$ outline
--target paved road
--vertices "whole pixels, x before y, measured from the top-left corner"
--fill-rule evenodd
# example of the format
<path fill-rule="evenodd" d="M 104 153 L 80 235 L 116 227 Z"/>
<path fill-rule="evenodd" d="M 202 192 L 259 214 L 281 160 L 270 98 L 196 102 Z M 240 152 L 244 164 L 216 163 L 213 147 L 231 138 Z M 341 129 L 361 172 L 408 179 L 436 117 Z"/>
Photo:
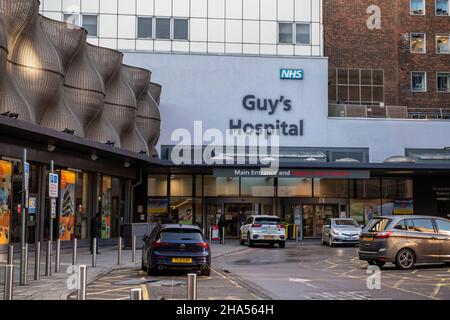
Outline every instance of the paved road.
<path fill-rule="evenodd" d="M 263 247 L 249 248 L 242 251 L 220 257 L 215 260 L 215 268 L 231 273 L 227 274 L 233 276 L 237 282 L 244 283 L 261 295 L 266 295 L 274 299 L 306 299 L 336 300 L 401 299 L 450 299 L 450 269 L 443 265 L 421 266 L 411 271 L 403 271 L 397 270 L 391 265 L 386 265 L 381 272 L 381 289 L 369 290 L 367 286 L 367 264 L 357 258 L 357 247 L 336 247 L 332 248 L 318 244 L 307 244 L 301 245 L 289 244 L 285 249 Z"/>

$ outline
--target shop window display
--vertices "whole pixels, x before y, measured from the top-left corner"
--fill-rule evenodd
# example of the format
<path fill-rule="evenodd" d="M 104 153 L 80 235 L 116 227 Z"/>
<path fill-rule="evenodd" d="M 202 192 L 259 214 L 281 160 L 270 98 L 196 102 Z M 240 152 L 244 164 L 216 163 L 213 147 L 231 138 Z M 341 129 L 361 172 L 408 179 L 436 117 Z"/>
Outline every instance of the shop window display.
<path fill-rule="evenodd" d="M 74 236 L 75 218 L 75 193 L 76 173 L 69 171 L 61 170 L 60 175 L 60 205 L 59 228 L 59 239 L 62 241 L 66 241 L 73 240 Z"/>
<path fill-rule="evenodd" d="M 102 218 L 101 237 L 103 239 L 109 239 L 111 236 L 111 231 L 112 197 L 111 189 L 112 185 L 112 178 L 108 176 L 102 176 L 101 195 L 101 220 Z"/>
<path fill-rule="evenodd" d="M 0 245 L 4 245 L 10 243 L 10 234 L 11 212 L 11 186 L 12 170 L 12 166 L 11 162 L 5 161 L 0 161 Z"/>

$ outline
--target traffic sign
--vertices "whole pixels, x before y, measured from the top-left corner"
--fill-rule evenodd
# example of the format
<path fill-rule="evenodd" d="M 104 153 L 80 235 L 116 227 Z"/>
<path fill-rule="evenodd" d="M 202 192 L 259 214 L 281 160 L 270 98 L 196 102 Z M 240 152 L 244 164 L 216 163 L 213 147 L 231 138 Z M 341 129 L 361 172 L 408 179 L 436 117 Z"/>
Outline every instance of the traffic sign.
<path fill-rule="evenodd" d="M 51 218 L 54 219 L 56 218 L 56 200 L 55 198 L 51 198 Z"/>
<path fill-rule="evenodd" d="M 49 176 L 49 197 L 52 198 L 57 198 L 58 196 L 58 188 L 59 182 L 58 184 L 59 179 L 58 174 L 50 173 Z"/>

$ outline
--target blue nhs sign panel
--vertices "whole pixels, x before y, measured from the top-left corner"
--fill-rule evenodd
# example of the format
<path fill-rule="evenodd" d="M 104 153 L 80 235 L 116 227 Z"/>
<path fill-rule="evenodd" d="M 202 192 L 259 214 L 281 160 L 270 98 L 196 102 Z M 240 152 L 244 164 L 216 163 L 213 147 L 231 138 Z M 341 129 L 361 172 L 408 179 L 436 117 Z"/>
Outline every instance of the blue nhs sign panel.
<path fill-rule="evenodd" d="M 284 69 L 280 69 L 280 79 L 293 80 L 303 80 L 304 74 L 304 70 L 302 69 L 288 69 L 282 68 Z"/>

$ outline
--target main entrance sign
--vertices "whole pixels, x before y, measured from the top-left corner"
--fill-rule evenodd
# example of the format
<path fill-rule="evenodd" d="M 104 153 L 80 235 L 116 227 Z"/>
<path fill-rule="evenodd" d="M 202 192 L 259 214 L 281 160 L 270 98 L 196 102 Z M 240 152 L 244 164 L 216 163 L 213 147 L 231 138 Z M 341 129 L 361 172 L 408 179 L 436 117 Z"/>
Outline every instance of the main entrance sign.
<path fill-rule="evenodd" d="M 215 177 L 275 177 L 298 178 L 311 178 L 334 179 L 370 179 L 370 170 L 344 170 L 322 169 L 283 169 L 261 168 L 250 169 L 234 168 L 215 168 L 213 172 Z"/>

